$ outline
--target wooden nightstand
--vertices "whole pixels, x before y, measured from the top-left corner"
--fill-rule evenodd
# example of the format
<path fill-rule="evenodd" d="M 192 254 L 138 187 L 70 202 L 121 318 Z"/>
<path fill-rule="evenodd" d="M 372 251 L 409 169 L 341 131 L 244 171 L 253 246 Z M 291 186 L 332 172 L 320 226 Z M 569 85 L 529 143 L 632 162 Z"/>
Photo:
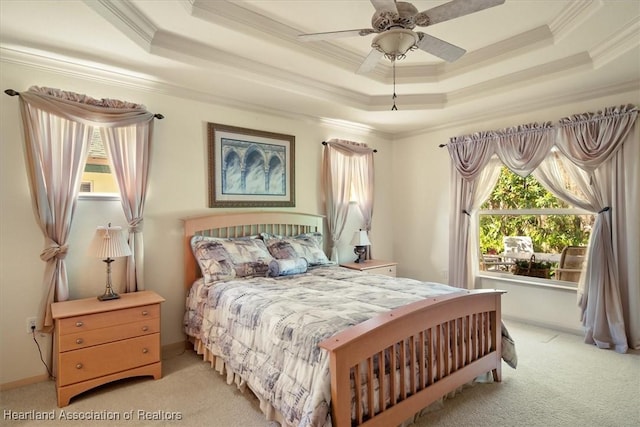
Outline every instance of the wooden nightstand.
<path fill-rule="evenodd" d="M 377 260 L 367 260 L 363 263 L 358 263 L 354 262 L 339 264 L 344 267 L 365 272 L 369 274 L 381 274 L 393 277 L 396 277 L 396 268 L 397 264 L 396 262 Z"/>
<path fill-rule="evenodd" d="M 150 290 L 131 293 L 120 294 L 121 298 L 108 301 L 99 301 L 96 297 L 53 303 L 51 307 L 55 324 L 54 355 L 57 367 L 56 381 L 58 407 L 66 407 L 73 396 L 103 384 L 124 378 L 138 376 L 153 376 L 155 380 L 161 378 L 160 335 L 160 305 L 165 299 Z"/>

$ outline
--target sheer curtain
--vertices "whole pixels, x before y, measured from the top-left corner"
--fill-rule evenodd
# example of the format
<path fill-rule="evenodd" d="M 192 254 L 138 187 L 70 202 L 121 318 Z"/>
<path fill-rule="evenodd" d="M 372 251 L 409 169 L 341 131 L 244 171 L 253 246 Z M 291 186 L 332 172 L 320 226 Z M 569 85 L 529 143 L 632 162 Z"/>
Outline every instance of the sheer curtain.
<path fill-rule="evenodd" d="M 456 287 L 467 288 L 472 287 L 472 271 L 470 267 L 471 257 L 469 253 L 471 214 L 474 208 L 475 195 L 480 175 L 494 153 L 492 141 L 496 138 L 493 133 L 478 133 L 471 135 L 452 138 L 447 147 L 452 160 L 453 167 L 451 171 L 451 196 L 450 213 L 451 223 L 449 233 L 450 237 L 449 260 L 449 284 Z"/>
<path fill-rule="evenodd" d="M 90 126 L 60 117 L 21 99 L 20 103 L 24 130 L 26 164 L 33 209 L 36 221 L 44 236 L 45 246 L 39 257 L 46 263 L 44 274 L 43 285 L 46 294 L 42 303 L 39 330 L 50 331 L 53 325 L 50 306 L 53 301 L 68 299 L 67 275 L 65 259 L 68 249 L 67 241 L 76 205 L 77 196 L 83 167 L 86 161 L 88 143 L 93 131 Z"/>
<path fill-rule="evenodd" d="M 633 145 L 634 152 L 638 153 L 637 129 L 632 132 L 637 115 L 636 106 L 609 107 L 602 112 L 582 114 L 561 120 L 559 126 L 531 124 L 489 133 L 481 141 L 495 141 L 495 144 L 481 144 L 472 137 L 456 137 L 448 145 L 455 171 L 452 175 L 452 207 L 457 210 L 452 211 L 452 235 L 457 237 L 450 250 L 450 271 L 463 270 L 468 263 L 469 250 L 464 237 L 469 235 L 468 219 L 460 211 L 468 212 L 474 197 L 468 193 L 477 194 L 477 172 L 487 165 L 486 160 L 494 151 L 503 163 L 515 172 L 524 176 L 533 171 L 544 185 L 562 199 L 598 213 L 591 235 L 588 253 L 588 265 L 580 288 L 579 302 L 586 333 L 585 341 L 605 348 L 613 347 L 620 352 L 627 351 L 627 336 L 635 349 L 640 347 L 640 332 L 636 314 L 640 308 L 637 296 L 640 292 L 640 279 L 637 268 L 629 266 L 628 250 L 640 237 L 637 224 L 633 224 L 624 206 L 625 196 L 634 182 L 629 177 L 638 176 L 638 156 L 628 160 L 621 154 L 624 145 Z M 565 157 L 585 172 L 579 172 L 571 166 L 567 166 L 586 195 L 583 201 L 566 190 L 555 173 L 549 159 L 554 143 Z M 471 283 L 459 274 L 455 277 L 458 283 Z M 626 229 L 635 230 L 635 235 L 626 238 Z M 467 171 L 469 183 L 464 182 L 465 178 L 459 170 Z M 630 199 L 638 205 L 637 194 Z M 474 153 L 464 157 L 459 153 Z M 587 186 L 585 176 L 589 178 Z"/>
<path fill-rule="evenodd" d="M 590 175 L 590 190 L 586 195 L 597 210 L 598 214 L 591 234 L 584 285 L 579 296 L 586 342 L 594 344 L 601 348 L 613 347 L 618 352 L 626 352 L 630 343 L 633 348 L 640 348 L 640 325 L 632 321 L 625 329 L 625 317 L 631 319 L 631 313 L 624 314 L 625 308 L 637 313 L 640 308 L 638 299 L 621 302 L 621 287 L 628 293 L 640 287 L 640 277 L 629 277 L 629 266 L 628 239 L 636 239 L 640 236 L 629 236 L 626 225 L 637 221 L 638 213 L 626 211 L 624 195 L 627 191 L 627 186 L 637 187 L 638 182 L 628 181 L 626 177 L 638 168 L 638 157 L 627 159 L 623 156 L 623 144 L 640 144 L 636 133 L 632 132 L 637 116 L 637 108 L 633 106 L 609 107 L 602 112 L 577 115 L 561 119 L 558 135 L 557 146 L 571 161 Z"/>
<path fill-rule="evenodd" d="M 144 254 L 143 231 L 143 215 L 146 196 L 149 167 L 150 144 L 152 139 L 153 121 L 121 127 L 102 128 L 103 140 L 107 142 L 107 148 L 114 170 L 120 191 L 123 210 L 128 223 L 129 231 L 129 240 L 132 256 L 127 257 L 126 273 L 126 293 L 144 289 L 144 279 L 143 260 Z"/>
<path fill-rule="evenodd" d="M 373 210 L 373 150 L 365 144 L 336 139 L 332 139 L 326 142 L 323 149 L 322 170 L 322 184 L 328 228 L 331 240 L 330 245 L 331 260 L 338 262 L 339 258 L 337 244 L 343 232 L 347 217 L 352 188 L 356 194 L 358 206 L 362 213 L 369 231 L 371 226 L 371 221 Z"/>
<path fill-rule="evenodd" d="M 45 247 L 40 256 L 46 263 L 43 281 L 45 291 L 40 322 L 40 330 L 51 331 L 53 324 L 50 307 L 52 302 L 68 300 L 68 283 L 64 258 L 68 249 L 67 240 L 76 205 L 82 169 L 86 160 L 89 140 L 95 127 L 118 127 L 151 122 L 154 116 L 139 105 L 108 99 L 97 100 L 80 94 L 35 86 L 19 94 L 24 131 L 26 160 L 34 214 L 45 238 Z"/>
<path fill-rule="evenodd" d="M 502 162 L 495 156 L 491 158 L 477 178 L 477 189 L 474 193 L 472 204 L 473 207 L 468 216 L 470 221 L 469 230 L 469 235 L 467 251 L 469 255 L 467 265 L 468 277 L 466 283 L 470 284 L 471 289 L 473 282 L 473 274 L 479 269 L 480 261 L 479 256 L 480 254 L 475 243 L 479 241 L 479 226 L 478 214 L 479 208 L 491 194 L 500 176 L 502 167 Z"/>
<path fill-rule="evenodd" d="M 371 230 L 373 211 L 374 181 L 374 168 L 373 149 L 368 152 L 356 157 L 352 157 L 352 167 L 353 171 L 352 182 L 352 197 L 359 209 L 364 219 L 364 228 L 368 234 Z M 372 259 L 372 244 L 367 249 L 366 259 Z"/>

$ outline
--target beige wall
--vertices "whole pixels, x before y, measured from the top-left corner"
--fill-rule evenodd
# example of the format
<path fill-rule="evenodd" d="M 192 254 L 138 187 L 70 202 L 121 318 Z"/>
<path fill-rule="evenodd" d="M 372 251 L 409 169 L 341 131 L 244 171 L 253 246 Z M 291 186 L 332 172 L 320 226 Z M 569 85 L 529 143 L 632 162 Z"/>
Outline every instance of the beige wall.
<path fill-rule="evenodd" d="M 145 104 L 150 111 L 164 114 L 167 118 L 156 122 L 144 231 L 146 253 L 145 276 L 147 287 L 162 294 L 167 300 L 162 309 L 162 345 L 182 341 L 181 322 L 184 300 L 182 277 L 182 217 L 214 211 L 206 208 L 206 122 L 213 122 L 296 135 L 296 212 L 321 213 L 320 181 L 321 141 L 334 137 L 365 142 L 376 148 L 376 198 L 372 238 L 376 258 L 397 260 L 399 275 L 434 281 L 445 281 L 448 267 L 449 199 L 449 159 L 446 150 L 437 147 L 453 136 L 533 122 L 554 121 L 564 116 L 624 103 L 640 104 L 640 92 L 620 94 L 510 116 L 506 114 L 479 122 L 451 127 L 390 141 L 383 136 L 344 128 L 334 128 L 314 120 L 301 117 L 286 118 L 170 96 L 152 89 L 129 84 L 113 85 L 62 73 L 56 73 L 3 62 L 0 77 L 3 89 L 25 90 L 32 85 L 50 86 L 87 94 L 96 98 L 109 97 Z M 35 345 L 26 331 L 26 318 L 38 314 L 42 293 L 41 282 L 44 266 L 39 256 L 44 241 L 33 217 L 23 158 L 21 125 L 17 98 L 1 95 L 0 100 L 0 339 L 0 385 L 45 374 Z M 118 201 L 96 201 L 80 200 L 78 204 L 70 239 L 70 251 L 67 257 L 71 299 L 99 295 L 104 290 L 104 264 L 85 253 L 95 227 L 110 222 L 117 226 L 126 224 Z M 574 293 L 487 280 L 478 285 L 509 290 L 502 305 L 505 316 L 569 330 L 579 330 Z M 360 227 L 361 218 L 354 208 L 340 248 L 342 261 L 353 257 L 349 243 L 353 230 Z M 121 283 L 123 262 L 114 262 L 114 283 Z M 43 336 L 38 338 L 46 355 L 50 349 L 50 337 Z"/>
<path fill-rule="evenodd" d="M 296 135 L 296 207 L 290 210 L 312 213 L 323 213 L 320 195 L 320 167 L 323 139 L 339 138 L 365 142 L 378 149 L 376 156 L 376 206 L 372 239 L 376 246 L 376 255 L 381 258 L 392 258 L 392 207 L 390 202 L 391 164 L 390 141 L 383 136 L 345 128 L 331 127 L 318 121 L 301 117 L 285 118 L 184 99 L 129 85 L 115 85 L 3 62 L 0 79 L 2 89 L 26 90 L 32 85 L 49 86 L 86 94 L 96 98 L 109 97 L 144 104 L 151 111 L 163 114 L 167 118 L 156 122 L 151 159 L 151 168 L 144 226 L 146 287 L 159 293 L 167 299 L 162 308 L 162 345 L 168 345 L 184 340 L 181 329 L 184 301 L 182 262 L 182 217 L 221 211 L 207 208 L 206 122 L 211 122 Z M 0 269 L 0 385 L 46 374 L 31 336 L 26 333 L 26 318 L 38 315 L 43 292 L 41 282 L 45 264 L 38 258 L 43 246 L 43 238 L 34 220 L 24 163 L 21 123 L 18 98 L 0 95 L 1 142 L 0 147 Z M 96 226 L 105 224 L 126 225 L 119 201 L 79 200 L 69 241 L 70 247 L 67 262 L 71 298 L 91 297 L 104 291 L 105 264 L 85 253 Z M 353 232 L 362 225 L 360 215 L 353 209 L 341 246 L 341 260 L 351 260 L 353 256 L 349 242 Z M 114 286 L 122 284 L 123 262 L 116 261 L 113 265 Z M 44 355 L 50 352 L 51 336 L 39 336 Z"/>

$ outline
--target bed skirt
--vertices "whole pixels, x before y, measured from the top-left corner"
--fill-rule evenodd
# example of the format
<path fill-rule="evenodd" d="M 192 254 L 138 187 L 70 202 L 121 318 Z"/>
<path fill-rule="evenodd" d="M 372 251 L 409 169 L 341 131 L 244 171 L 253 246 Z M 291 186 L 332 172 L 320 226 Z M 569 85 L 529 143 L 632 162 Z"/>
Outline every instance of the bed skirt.
<path fill-rule="evenodd" d="M 195 352 L 202 357 L 203 361 L 210 363 L 211 367 L 217 371 L 220 375 L 226 376 L 226 381 L 228 385 L 235 384 L 238 389 L 244 394 L 247 390 L 259 400 L 259 406 L 267 421 L 274 421 L 279 423 L 283 427 L 298 427 L 293 424 L 287 422 L 279 411 L 275 408 L 262 396 L 255 392 L 244 378 L 230 369 L 221 356 L 215 354 L 203 344 L 201 340 L 190 336 L 189 340 L 192 345 Z M 402 423 L 399 427 L 407 427 L 414 423 L 421 417 L 429 413 L 443 408 L 444 401 L 457 395 L 465 388 L 475 385 L 475 383 L 493 382 L 493 378 L 491 374 L 487 373 L 447 394 L 447 395 L 423 409 Z"/>

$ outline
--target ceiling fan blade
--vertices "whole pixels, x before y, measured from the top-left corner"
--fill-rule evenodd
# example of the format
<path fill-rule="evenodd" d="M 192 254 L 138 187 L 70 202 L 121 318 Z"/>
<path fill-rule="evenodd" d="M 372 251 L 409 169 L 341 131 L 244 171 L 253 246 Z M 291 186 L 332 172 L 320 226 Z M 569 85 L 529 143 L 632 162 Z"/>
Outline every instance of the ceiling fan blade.
<path fill-rule="evenodd" d="M 420 39 L 417 44 L 420 49 L 426 52 L 436 56 L 448 62 L 454 62 L 467 52 L 466 50 L 435 37 L 424 33 L 418 32 Z"/>
<path fill-rule="evenodd" d="M 365 29 L 349 30 L 326 32 L 315 33 L 301 34 L 296 37 L 300 41 L 319 41 L 340 38 L 356 36 L 364 36 L 378 32 L 373 29 L 369 28 Z"/>
<path fill-rule="evenodd" d="M 396 0 L 370 0 L 376 11 L 390 11 L 397 15 L 398 13 L 397 7 L 395 1 Z"/>
<path fill-rule="evenodd" d="M 358 74 L 365 74 L 373 70 L 384 54 L 376 49 L 372 49 L 356 72 Z"/>
<path fill-rule="evenodd" d="M 426 15 L 427 19 L 425 24 L 417 24 L 424 26 L 431 25 L 442 22 L 473 13 L 489 8 L 503 4 L 506 0 L 453 0 L 446 3 L 419 13 L 418 15 Z"/>

